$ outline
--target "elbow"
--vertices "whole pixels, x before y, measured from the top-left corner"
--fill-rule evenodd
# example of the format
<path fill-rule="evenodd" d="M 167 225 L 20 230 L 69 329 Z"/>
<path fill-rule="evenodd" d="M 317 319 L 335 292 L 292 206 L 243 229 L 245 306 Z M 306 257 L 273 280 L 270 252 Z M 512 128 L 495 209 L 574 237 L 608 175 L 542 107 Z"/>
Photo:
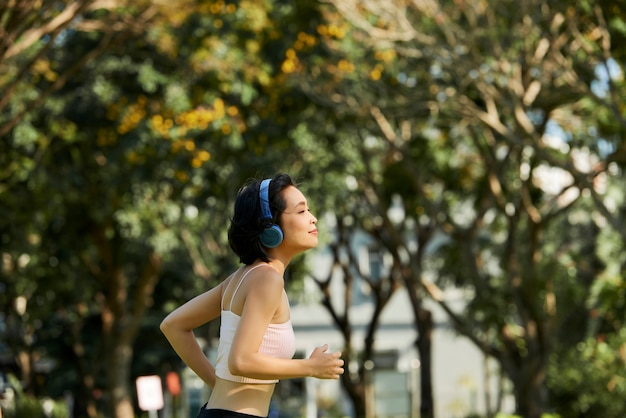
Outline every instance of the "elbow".
<path fill-rule="evenodd" d="M 171 320 L 169 315 L 163 319 L 159 327 L 161 332 L 165 335 L 169 334 L 168 333 L 172 328 L 172 320 Z"/>
<path fill-rule="evenodd" d="M 248 362 L 244 361 L 246 360 L 240 356 L 235 356 L 231 351 L 228 362 L 228 367 L 231 374 L 238 376 L 248 376 L 249 372 L 249 367 L 247 366 Z"/>

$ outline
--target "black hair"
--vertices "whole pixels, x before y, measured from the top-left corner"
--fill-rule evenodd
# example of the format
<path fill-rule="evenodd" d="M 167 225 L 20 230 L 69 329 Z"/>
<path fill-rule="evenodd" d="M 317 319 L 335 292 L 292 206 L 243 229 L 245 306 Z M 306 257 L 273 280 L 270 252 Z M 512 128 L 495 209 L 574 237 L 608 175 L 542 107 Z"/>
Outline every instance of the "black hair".
<path fill-rule="evenodd" d="M 234 212 L 228 232 L 229 245 L 238 256 L 241 262 L 248 265 L 259 259 L 265 262 L 269 262 L 268 250 L 260 243 L 260 237 L 265 228 L 271 224 L 278 224 L 286 205 L 281 193 L 287 187 L 297 185 L 288 174 L 280 173 L 272 178 L 268 192 L 268 198 L 272 217 L 272 221 L 262 219 L 260 201 L 260 185 L 262 180 L 254 180 L 245 185 L 238 191 L 234 206 Z"/>

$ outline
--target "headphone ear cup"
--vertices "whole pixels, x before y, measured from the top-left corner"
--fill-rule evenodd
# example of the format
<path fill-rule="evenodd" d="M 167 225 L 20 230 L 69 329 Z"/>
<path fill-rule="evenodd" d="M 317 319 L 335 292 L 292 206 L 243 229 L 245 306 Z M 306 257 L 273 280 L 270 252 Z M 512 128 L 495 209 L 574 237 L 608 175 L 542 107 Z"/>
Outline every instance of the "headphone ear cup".
<path fill-rule="evenodd" d="M 283 240 L 283 233 L 281 229 L 278 225 L 271 225 L 264 230 L 261 235 L 260 240 L 262 245 L 268 248 L 273 248 L 278 246 Z"/>

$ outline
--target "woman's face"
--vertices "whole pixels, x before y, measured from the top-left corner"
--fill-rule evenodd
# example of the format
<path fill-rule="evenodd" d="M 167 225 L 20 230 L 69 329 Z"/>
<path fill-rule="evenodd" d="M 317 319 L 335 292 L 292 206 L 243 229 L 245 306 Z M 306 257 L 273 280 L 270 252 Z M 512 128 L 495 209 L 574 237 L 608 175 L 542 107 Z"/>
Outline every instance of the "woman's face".
<path fill-rule="evenodd" d="M 310 211 L 305 197 L 301 191 L 295 187 L 289 186 L 280 193 L 286 204 L 285 208 L 280 217 L 280 225 L 283 231 L 284 235 L 283 245 L 291 247 L 295 250 L 302 251 L 315 247 L 318 243 L 318 234 L 316 224 L 317 220 Z"/>

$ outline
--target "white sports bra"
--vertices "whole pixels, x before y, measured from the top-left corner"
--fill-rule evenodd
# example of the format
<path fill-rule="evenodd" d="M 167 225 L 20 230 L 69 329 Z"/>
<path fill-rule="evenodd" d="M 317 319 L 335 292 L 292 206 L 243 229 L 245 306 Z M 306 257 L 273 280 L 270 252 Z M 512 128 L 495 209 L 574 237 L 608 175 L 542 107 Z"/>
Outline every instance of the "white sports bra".
<path fill-rule="evenodd" d="M 232 295 L 228 310 L 224 310 L 224 301 L 222 297 L 220 336 L 218 347 L 218 354 L 216 362 L 216 375 L 220 378 L 234 382 L 245 383 L 275 383 L 279 380 L 267 380 L 255 379 L 242 376 L 233 375 L 230 371 L 228 367 L 229 356 L 234 336 L 240 321 L 240 317 L 230 310 L 232 302 L 239 288 L 249 273 L 258 267 L 266 265 L 267 264 L 260 264 L 251 268 L 243 274 Z M 292 358 L 295 353 L 295 336 L 290 318 L 288 321 L 278 324 L 270 323 L 265 332 L 263 339 L 259 348 L 260 353 L 276 358 L 283 358 L 288 359 Z"/>

